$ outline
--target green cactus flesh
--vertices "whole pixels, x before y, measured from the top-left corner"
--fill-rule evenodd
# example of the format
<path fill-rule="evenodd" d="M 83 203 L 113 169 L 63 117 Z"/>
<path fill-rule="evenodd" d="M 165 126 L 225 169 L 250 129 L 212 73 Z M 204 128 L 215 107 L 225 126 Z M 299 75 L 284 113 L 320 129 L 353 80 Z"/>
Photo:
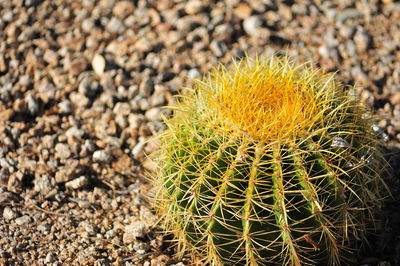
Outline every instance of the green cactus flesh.
<path fill-rule="evenodd" d="M 364 110 L 353 97 L 349 97 L 345 88 L 332 81 L 331 76 L 325 76 L 304 65 L 301 71 L 286 60 L 274 58 L 262 63 L 257 62 L 236 64 L 234 70 L 218 69 L 209 80 L 198 83 L 196 92 L 184 97 L 175 109 L 175 117 L 166 121 L 168 128 L 160 137 L 161 145 L 159 156 L 161 168 L 157 177 L 157 209 L 164 219 L 166 228 L 175 234 L 180 253 L 188 251 L 203 257 L 205 262 L 218 265 L 316 264 L 340 264 L 351 256 L 356 243 L 363 242 L 367 231 L 373 229 L 374 209 L 378 208 L 382 199 L 380 171 L 384 164 L 376 138 L 371 128 L 371 119 L 363 115 Z M 287 123 L 282 127 L 283 133 L 277 132 L 258 134 L 255 130 L 252 135 L 237 126 L 243 124 L 227 121 L 217 112 L 210 98 L 218 94 L 218 78 L 233 80 L 245 70 L 248 76 L 258 67 L 268 74 L 277 68 L 282 80 L 295 77 L 301 80 L 293 85 L 306 84 L 314 94 L 312 114 L 319 117 L 301 127 Z M 244 77 L 251 81 L 251 77 Z"/>

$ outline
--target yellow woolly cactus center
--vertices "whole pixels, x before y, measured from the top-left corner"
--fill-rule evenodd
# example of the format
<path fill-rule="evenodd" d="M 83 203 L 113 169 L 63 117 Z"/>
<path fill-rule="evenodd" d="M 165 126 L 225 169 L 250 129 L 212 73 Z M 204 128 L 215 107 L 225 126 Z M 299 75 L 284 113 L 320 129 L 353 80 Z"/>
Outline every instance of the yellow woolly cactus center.
<path fill-rule="evenodd" d="M 224 68 L 215 70 L 209 78 L 209 82 L 200 84 L 207 94 L 206 101 L 215 112 L 215 119 L 223 131 L 238 131 L 252 139 L 265 141 L 273 139 L 283 139 L 293 136 L 298 136 L 321 119 L 323 104 L 321 97 L 317 97 L 313 80 L 316 71 L 306 70 L 299 71 L 299 67 L 295 67 L 286 58 L 280 59 L 274 57 L 267 62 L 251 61 L 237 63 L 230 71 Z"/>

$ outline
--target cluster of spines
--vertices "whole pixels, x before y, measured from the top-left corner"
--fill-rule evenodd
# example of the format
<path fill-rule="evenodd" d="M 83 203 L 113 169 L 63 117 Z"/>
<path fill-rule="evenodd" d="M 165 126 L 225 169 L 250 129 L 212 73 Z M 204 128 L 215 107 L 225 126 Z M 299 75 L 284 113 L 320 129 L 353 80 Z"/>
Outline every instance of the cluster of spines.
<path fill-rule="evenodd" d="M 163 180 L 166 190 L 166 207 L 170 229 L 176 232 L 178 226 L 181 233 L 178 240 L 183 242 L 187 241 L 201 253 L 214 255 L 207 257 L 214 262 L 250 263 L 255 265 L 266 259 L 270 262 L 295 264 L 318 261 L 318 258 L 330 258 L 332 263 L 339 263 L 344 246 L 351 246 L 347 239 L 361 239 L 367 228 L 363 228 L 372 220 L 368 209 L 374 204 L 366 202 L 372 195 L 379 196 L 375 173 L 366 173 L 367 161 L 352 165 L 359 157 L 354 157 L 354 153 L 364 153 L 368 156 L 374 156 L 361 146 L 350 151 L 344 147 L 332 147 L 333 140 L 322 136 L 315 142 L 316 137 L 301 141 L 291 146 L 270 146 L 260 143 L 254 145 L 244 142 L 239 145 L 224 139 L 211 136 L 194 139 L 189 134 L 184 139 L 182 135 L 170 146 L 165 159 L 165 176 Z M 221 255 L 232 254 L 228 258 Z"/>
<path fill-rule="evenodd" d="M 177 115 L 166 123 L 169 128 L 161 137 L 160 161 L 163 165 L 159 182 L 158 206 L 169 230 L 174 233 L 181 252 L 190 249 L 215 264 L 233 263 L 254 265 L 268 263 L 294 264 L 295 265 L 327 261 L 331 264 L 337 264 L 351 252 L 350 248 L 354 239 L 362 239 L 373 220 L 373 209 L 381 200 L 379 170 L 383 163 L 382 156 L 377 148 L 377 141 L 371 131 L 371 121 L 361 115 L 362 109 L 355 100 L 345 94 L 346 90 L 327 80 L 314 92 L 323 103 L 314 111 L 323 118 L 298 136 L 278 134 L 269 134 L 265 142 L 258 134 L 252 136 L 242 129 L 238 131 L 231 125 L 226 123 L 210 108 L 209 91 L 204 95 L 198 92 L 187 97 L 177 108 Z M 271 142 L 270 136 L 279 136 Z"/>

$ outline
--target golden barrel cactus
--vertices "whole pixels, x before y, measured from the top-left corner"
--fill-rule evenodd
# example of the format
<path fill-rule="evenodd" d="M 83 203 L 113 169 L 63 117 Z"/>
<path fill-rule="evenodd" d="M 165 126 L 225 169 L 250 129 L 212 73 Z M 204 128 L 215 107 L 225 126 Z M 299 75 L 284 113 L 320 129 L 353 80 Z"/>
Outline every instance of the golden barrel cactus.
<path fill-rule="evenodd" d="M 279 264 L 299 265 L 310 264 L 339 264 L 353 256 L 354 247 L 364 242 L 367 231 L 374 229 L 374 213 L 382 201 L 382 189 L 385 185 L 380 175 L 385 163 L 379 147 L 379 142 L 373 130 L 371 117 L 353 96 L 349 95 L 349 89 L 336 82 L 334 74 L 325 74 L 308 64 L 296 65 L 287 57 L 273 56 L 265 61 L 245 59 L 239 62 L 234 61 L 230 69 L 220 66 L 196 84 L 190 93 L 180 96 L 178 104 L 172 108 L 175 116 L 165 121 L 168 129 L 160 135 L 160 149 L 157 155 L 159 170 L 154 178 L 157 191 L 155 206 L 165 223 L 166 231 L 174 233 L 179 253 L 188 252 L 214 265 L 256 265 Z"/>

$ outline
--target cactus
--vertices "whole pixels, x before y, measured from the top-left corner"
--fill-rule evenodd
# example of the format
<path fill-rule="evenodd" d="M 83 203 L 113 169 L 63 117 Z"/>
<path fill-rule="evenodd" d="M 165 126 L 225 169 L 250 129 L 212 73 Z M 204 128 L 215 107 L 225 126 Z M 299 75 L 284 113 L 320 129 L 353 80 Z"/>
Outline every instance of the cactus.
<path fill-rule="evenodd" d="M 300 265 L 317 263 L 334 265 L 347 261 L 366 239 L 366 233 L 374 228 L 374 214 L 382 202 L 384 183 L 380 175 L 385 163 L 372 127 L 372 119 L 347 88 L 335 81 L 335 76 L 313 69 L 310 64 L 295 65 L 289 57 L 272 56 L 269 60 L 249 59 L 233 61 L 231 69 L 220 66 L 195 84 L 188 94 L 180 96 L 172 118 L 166 120 L 167 129 L 159 136 L 160 148 L 157 158 L 160 169 L 155 177 L 156 199 L 155 207 L 165 223 L 165 231 L 174 233 L 179 255 L 188 252 L 208 263 L 215 265 L 262 265 L 271 264 Z"/>

